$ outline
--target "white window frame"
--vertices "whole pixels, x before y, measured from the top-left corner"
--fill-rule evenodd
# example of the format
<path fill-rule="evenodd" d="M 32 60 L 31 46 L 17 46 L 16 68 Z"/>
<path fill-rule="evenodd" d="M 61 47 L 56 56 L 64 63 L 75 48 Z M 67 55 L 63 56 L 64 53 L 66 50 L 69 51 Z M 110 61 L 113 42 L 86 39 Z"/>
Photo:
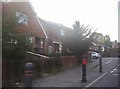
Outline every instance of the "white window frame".
<path fill-rule="evenodd" d="M 10 37 L 10 41 L 6 42 L 9 43 L 17 44 L 17 39 L 13 38 L 14 36 L 14 34 L 10 33 L 9 32 Z"/>
<path fill-rule="evenodd" d="M 27 36 L 29 37 L 26 37 L 26 39 L 30 44 L 33 43 L 33 38 L 31 36 Z"/>
<path fill-rule="evenodd" d="M 63 30 L 61 28 L 61 35 L 64 36 L 65 34 Z"/>
<path fill-rule="evenodd" d="M 28 16 L 20 12 L 16 12 L 16 16 L 18 24 L 21 23 L 25 24 L 26 26 L 28 23 Z"/>
<path fill-rule="evenodd" d="M 40 44 L 40 48 L 43 48 L 44 46 L 44 42 L 41 38 Z"/>

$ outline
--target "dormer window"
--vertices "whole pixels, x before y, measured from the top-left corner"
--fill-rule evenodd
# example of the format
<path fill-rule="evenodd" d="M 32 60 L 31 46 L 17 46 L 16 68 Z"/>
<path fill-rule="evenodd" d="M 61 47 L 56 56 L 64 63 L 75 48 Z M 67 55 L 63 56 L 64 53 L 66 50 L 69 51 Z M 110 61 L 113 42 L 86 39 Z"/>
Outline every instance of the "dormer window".
<path fill-rule="evenodd" d="M 63 37 L 64 33 L 64 32 L 61 28 L 61 34 Z"/>
<path fill-rule="evenodd" d="M 29 17 L 24 14 L 19 12 L 16 12 L 17 21 L 18 23 L 22 23 L 26 25 L 27 25 L 28 18 Z"/>

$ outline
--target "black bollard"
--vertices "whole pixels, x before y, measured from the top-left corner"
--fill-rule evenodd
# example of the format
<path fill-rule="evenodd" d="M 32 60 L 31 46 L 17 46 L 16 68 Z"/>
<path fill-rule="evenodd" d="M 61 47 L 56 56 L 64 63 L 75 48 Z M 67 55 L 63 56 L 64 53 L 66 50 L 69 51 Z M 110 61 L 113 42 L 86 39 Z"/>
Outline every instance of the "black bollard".
<path fill-rule="evenodd" d="M 102 73 L 102 59 L 103 58 L 99 57 L 99 73 Z"/>
<path fill-rule="evenodd" d="M 82 59 L 82 82 L 87 82 L 86 73 L 86 68 L 87 60 L 86 59 Z"/>
<path fill-rule="evenodd" d="M 102 51 L 101 46 L 98 46 L 98 51 L 100 56 L 99 57 L 99 73 L 102 73 Z"/>
<path fill-rule="evenodd" d="M 33 74 L 33 64 L 29 62 L 25 64 L 25 87 L 30 87 L 28 88 L 32 87 Z"/>

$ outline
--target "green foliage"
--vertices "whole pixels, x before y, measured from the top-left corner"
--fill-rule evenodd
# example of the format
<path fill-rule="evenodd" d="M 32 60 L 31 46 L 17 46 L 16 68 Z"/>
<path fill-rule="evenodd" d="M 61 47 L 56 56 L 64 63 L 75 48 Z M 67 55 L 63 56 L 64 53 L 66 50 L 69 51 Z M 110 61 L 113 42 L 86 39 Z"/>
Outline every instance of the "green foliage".
<path fill-rule="evenodd" d="M 71 35 L 70 35 L 65 38 L 66 40 L 64 42 L 65 47 L 66 47 L 73 53 L 81 60 L 83 58 L 80 58 L 80 57 L 88 52 L 89 48 L 92 44 L 92 41 L 90 37 L 92 28 L 91 28 L 88 26 L 85 27 L 84 25 L 80 26 L 80 24 L 77 20 L 73 26 L 73 30 L 71 31 Z"/>
<path fill-rule="evenodd" d="M 93 32 L 91 36 L 92 39 L 94 43 L 98 44 L 102 44 L 103 46 L 104 42 L 104 37 L 102 33 Z"/>
<path fill-rule="evenodd" d="M 91 29 L 89 25 L 87 26 L 81 25 L 81 27 L 79 21 L 76 21 L 74 25 L 73 26 L 73 30 L 77 33 L 78 33 L 80 38 L 83 39 L 85 39 L 89 37 L 91 33 L 92 27 Z"/>
<path fill-rule="evenodd" d="M 25 57 L 25 54 L 28 49 L 29 51 L 32 46 L 31 44 L 29 45 L 28 45 L 26 40 L 26 36 L 22 34 L 17 32 L 15 28 L 17 27 L 16 20 L 16 18 L 11 18 L 7 20 L 5 19 L 3 19 L 3 23 L 2 36 L 2 54 L 3 58 L 9 58 L 16 59 L 20 59 Z"/>
<path fill-rule="evenodd" d="M 104 38 L 104 42 L 105 46 L 111 46 L 111 41 L 109 35 L 105 35 Z"/>
<path fill-rule="evenodd" d="M 104 46 L 104 51 L 107 52 L 109 51 L 112 46 L 112 43 L 109 35 L 105 35 L 105 36 L 101 33 L 93 32 L 91 36 L 91 38 L 95 44 L 96 43 L 98 45 Z"/>
<path fill-rule="evenodd" d="M 112 46 L 112 45 L 109 35 L 105 35 L 104 38 L 105 51 L 105 52 L 110 50 L 108 49 L 113 47 Z"/>

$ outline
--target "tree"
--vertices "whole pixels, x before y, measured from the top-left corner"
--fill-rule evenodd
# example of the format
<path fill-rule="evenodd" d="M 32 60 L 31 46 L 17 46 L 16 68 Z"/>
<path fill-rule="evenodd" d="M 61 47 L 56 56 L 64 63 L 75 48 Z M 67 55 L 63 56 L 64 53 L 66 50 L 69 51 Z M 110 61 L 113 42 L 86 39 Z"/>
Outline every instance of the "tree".
<path fill-rule="evenodd" d="M 105 52 L 109 50 L 109 48 L 113 47 L 112 46 L 111 40 L 109 35 L 105 35 L 104 38 L 105 50 Z"/>
<path fill-rule="evenodd" d="M 110 44 L 111 40 L 109 35 L 105 35 L 104 38 L 105 47 L 106 46 L 112 46 Z"/>
<path fill-rule="evenodd" d="M 92 38 L 94 43 L 101 45 L 104 45 L 104 37 L 102 33 L 93 32 L 91 36 L 91 38 Z"/>
<path fill-rule="evenodd" d="M 79 21 L 78 22 L 77 20 L 73 26 L 73 30 L 71 30 L 71 35 L 66 36 L 66 37 L 63 43 L 68 49 L 69 47 L 69 50 L 75 54 L 78 58 L 79 60 L 78 59 L 78 64 L 79 64 L 81 60 L 86 53 L 88 53 L 89 47 L 92 45 L 92 41 L 91 36 L 90 38 L 92 27 L 91 30 L 89 26 L 84 27 L 86 26 L 82 25 L 81 27 Z"/>
<path fill-rule="evenodd" d="M 7 14 L 8 13 L 3 13 L 4 17 L 3 18 L 2 37 L 2 57 L 5 58 L 17 59 L 21 59 L 25 57 L 25 55 L 26 51 L 31 49 L 32 47 L 32 45 L 29 45 L 27 44 L 28 42 L 26 39 L 27 36 L 18 32 L 17 31 L 16 27 L 19 25 L 16 21 L 16 17 L 12 16 L 8 18 L 7 16 L 6 18 Z"/>

